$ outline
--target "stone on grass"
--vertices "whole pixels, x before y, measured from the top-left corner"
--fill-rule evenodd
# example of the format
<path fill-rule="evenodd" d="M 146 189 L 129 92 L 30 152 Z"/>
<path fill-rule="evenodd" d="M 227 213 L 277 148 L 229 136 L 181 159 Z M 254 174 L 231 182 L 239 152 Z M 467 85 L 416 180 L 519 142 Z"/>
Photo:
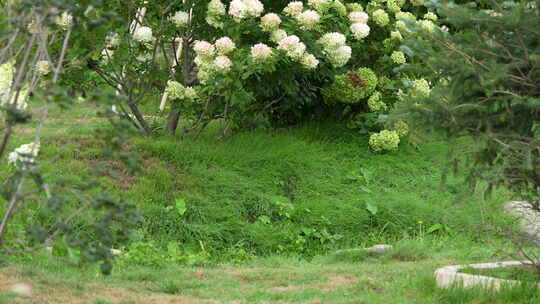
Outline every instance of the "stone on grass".
<path fill-rule="evenodd" d="M 11 292 L 16 294 L 20 296 L 24 296 L 28 297 L 31 296 L 32 290 L 31 286 L 27 284 L 23 283 L 18 283 L 13 285 L 12 285 L 10 289 Z"/>
<path fill-rule="evenodd" d="M 438 269 L 434 272 L 437 285 L 440 288 L 448 288 L 454 286 L 459 286 L 465 288 L 469 288 L 479 286 L 496 290 L 500 289 L 500 287 L 505 285 L 509 286 L 520 282 L 513 280 L 507 280 L 481 275 L 468 274 L 459 272 L 460 270 L 465 268 L 484 269 L 489 269 L 505 267 L 519 267 L 525 265 L 532 265 L 531 262 L 525 261 L 508 261 L 506 262 L 483 263 L 479 264 L 463 265 L 446 266 Z"/>
<path fill-rule="evenodd" d="M 394 247 L 391 245 L 383 244 L 379 244 L 371 247 L 365 248 L 364 249 L 366 252 L 371 253 L 382 253 L 392 249 Z"/>
<path fill-rule="evenodd" d="M 537 244 L 540 244 L 540 212 L 534 210 L 530 204 L 526 202 L 520 201 L 511 201 L 504 204 L 504 210 L 518 218 L 520 227 L 523 233 L 527 235 L 531 241 Z"/>

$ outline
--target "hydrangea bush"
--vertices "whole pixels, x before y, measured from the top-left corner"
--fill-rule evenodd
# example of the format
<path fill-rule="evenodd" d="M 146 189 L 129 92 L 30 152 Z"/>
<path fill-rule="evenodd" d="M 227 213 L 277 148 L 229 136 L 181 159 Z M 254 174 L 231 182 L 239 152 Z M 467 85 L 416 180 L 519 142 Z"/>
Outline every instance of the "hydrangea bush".
<path fill-rule="evenodd" d="M 128 14 L 123 15 L 126 26 L 103 37 L 103 50 L 92 68 L 97 71 L 104 81 L 126 98 L 127 109 L 120 105 L 122 112 L 148 133 L 152 132 L 137 107 L 147 94 L 163 93 L 159 109 L 168 114 L 167 131 L 174 133 L 181 116 L 187 123 L 183 135 L 195 129 L 202 130 L 210 121 L 218 119 L 224 123 L 224 135 L 229 129 L 272 123 L 286 123 L 321 113 L 326 117 L 331 113 L 343 113 L 351 126 L 365 133 L 379 132 L 384 128 L 384 118 L 396 103 L 412 94 L 429 94 L 429 84 L 420 74 L 408 71 L 406 65 L 420 61 L 401 45 L 403 37 L 411 33 L 412 25 L 428 30 L 436 30 L 437 14 L 424 6 L 422 1 L 392 0 L 378 0 L 350 3 L 338 0 L 318 0 L 264 3 L 258 0 L 236 0 L 225 3 L 220 0 L 200 1 L 186 0 L 173 5 L 160 0 L 133 6 Z"/>

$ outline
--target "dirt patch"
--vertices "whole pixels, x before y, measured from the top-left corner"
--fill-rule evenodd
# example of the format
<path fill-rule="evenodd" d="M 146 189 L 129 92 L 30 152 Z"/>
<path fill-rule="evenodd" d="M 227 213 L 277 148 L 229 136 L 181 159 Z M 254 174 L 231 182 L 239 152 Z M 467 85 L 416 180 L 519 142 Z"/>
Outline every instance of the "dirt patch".
<path fill-rule="evenodd" d="M 106 286 L 96 284 L 87 286 L 82 290 L 74 290 L 54 284 L 50 284 L 42 280 L 39 282 L 32 281 L 18 277 L 13 271 L 6 271 L 0 274 L 0 294 L 11 293 L 14 285 L 22 283 L 30 287 L 30 296 L 17 296 L 11 303 L 21 304 L 26 303 L 64 303 L 68 304 L 89 303 L 93 303 L 98 300 L 107 301 L 111 303 L 126 303 L 124 302 L 147 304 L 221 304 L 222 302 L 211 300 L 206 300 L 188 297 L 171 295 L 138 293 L 125 288 Z"/>

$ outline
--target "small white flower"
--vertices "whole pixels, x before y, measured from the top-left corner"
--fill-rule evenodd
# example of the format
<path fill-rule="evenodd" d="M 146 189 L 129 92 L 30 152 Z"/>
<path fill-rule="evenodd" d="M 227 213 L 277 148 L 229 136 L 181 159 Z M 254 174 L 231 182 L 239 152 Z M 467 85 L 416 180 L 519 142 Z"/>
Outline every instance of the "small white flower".
<path fill-rule="evenodd" d="M 370 28 L 367 24 L 363 23 L 355 23 L 351 25 L 350 28 L 353 34 L 356 39 L 362 39 L 368 36 L 370 32 Z"/>
<path fill-rule="evenodd" d="M 106 61 L 112 58 L 114 54 L 114 51 L 110 49 L 106 48 L 102 50 L 101 55 L 102 59 Z"/>
<path fill-rule="evenodd" d="M 121 42 L 119 35 L 116 33 L 112 33 L 106 37 L 107 44 L 107 48 L 114 48 L 119 46 Z"/>
<path fill-rule="evenodd" d="M 63 12 L 62 14 L 55 19 L 55 23 L 60 27 L 65 30 L 67 30 L 72 26 L 73 22 L 73 17 L 67 12 Z"/>
<path fill-rule="evenodd" d="M 438 17 L 435 13 L 431 12 L 429 12 L 424 15 L 424 19 L 435 21 L 437 21 Z"/>
<path fill-rule="evenodd" d="M 367 23 L 369 18 L 368 14 L 367 14 L 364 12 L 363 12 L 354 11 L 349 14 L 349 20 L 353 23 Z"/>
<path fill-rule="evenodd" d="M 34 164 L 40 149 L 40 143 L 30 143 L 28 144 L 24 144 L 17 148 L 12 152 L 8 156 L 8 163 L 13 164 L 22 169 L 26 168 L 29 165 Z"/>
<path fill-rule="evenodd" d="M 228 37 L 223 37 L 215 41 L 215 47 L 220 55 L 225 55 L 235 50 L 236 46 L 234 42 Z"/>
<path fill-rule="evenodd" d="M 170 20 L 178 27 L 184 27 L 188 25 L 189 21 L 189 14 L 186 12 L 182 11 L 178 11 L 175 15 L 172 16 Z"/>
<path fill-rule="evenodd" d="M 259 62 L 264 61 L 272 56 L 272 50 L 270 47 L 263 43 L 259 43 L 251 47 L 251 57 L 252 57 L 254 61 L 258 61 Z"/>
<path fill-rule="evenodd" d="M 153 41 L 154 39 L 153 35 L 152 30 L 150 27 L 142 26 L 141 27 L 137 27 L 133 35 L 133 39 L 140 42 L 145 43 L 149 43 Z"/>
<path fill-rule="evenodd" d="M 36 71 L 39 75 L 44 76 L 48 75 L 51 71 L 49 63 L 47 60 L 41 60 L 37 62 L 35 68 Z"/>

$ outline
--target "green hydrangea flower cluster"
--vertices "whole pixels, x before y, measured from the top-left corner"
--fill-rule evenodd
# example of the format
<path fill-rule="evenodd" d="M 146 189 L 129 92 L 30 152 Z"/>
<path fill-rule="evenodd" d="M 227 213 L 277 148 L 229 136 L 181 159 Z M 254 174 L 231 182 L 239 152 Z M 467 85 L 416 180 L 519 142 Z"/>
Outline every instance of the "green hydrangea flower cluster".
<path fill-rule="evenodd" d="M 181 83 L 174 81 L 168 81 L 165 91 L 168 95 L 170 99 L 174 100 L 175 99 L 179 99 L 183 100 L 194 101 L 197 97 L 197 93 L 195 89 L 191 87 L 184 87 Z"/>
<path fill-rule="evenodd" d="M 392 151 L 397 150 L 400 142 L 400 138 L 397 131 L 391 130 L 384 130 L 378 133 L 375 133 L 370 136 L 369 143 L 370 148 L 375 152 Z"/>
<path fill-rule="evenodd" d="M 401 6 L 399 2 L 395 0 L 387 0 L 386 4 L 388 11 L 392 13 L 396 13 L 401 11 Z"/>
<path fill-rule="evenodd" d="M 377 9 L 372 13 L 372 17 L 376 24 L 382 27 L 387 25 L 389 22 L 390 21 L 389 18 L 388 14 L 382 9 Z"/>
<path fill-rule="evenodd" d="M 410 129 L 407 123 L 403 121 L 396 121 L 398 122 L 394 123 L 393 129 L 397 132 L 398 136 L 401 138 L 408 135 Z"/>
<path fill-rule="evenodd" d="M 322 93 L 324 98 L 327 103 L 331 103 L 335 101 L 343 103 L 352 104 L 360 102 L 363 99 L 372 94 L 376 87 L 378 82 L 378 79 L 375 73 L 369 68 L 361 68 L 356 72 L 350 72 L 337 76 L 334 82 L 330 85 L 322 89 Z"/>
<path fill-rule="evenodd" d="M 386 104 L 381 100 L 382 94 L 377 91 L 372 94 L 368 100 L 368 106 L 371 112 L 383 112 L 387 110 L 388 108 Z"/>
<path fill-rule="evenodd" d="M 398 64 L 402 64 L 406 63 L 406 58 L 404 53 L 400 51 L 395 51 L 391 54 L 391 58 L 394 63 Z"/>
<path fill-rule="evenodd" d="M 430 95 L 431 89 L 427 80 L 423 79 L 417 79 L 413 81 L 412 91 L 411 93 L 412 97 L 426 97 Z"/>
<path fill-rule="evenodd" d="M 355 12 L 353 11 L 363 12 L 364 10 L 363 6 L 359 3 L 349 3 L 348 2 L 347 7 L 350 11 Z"/>

